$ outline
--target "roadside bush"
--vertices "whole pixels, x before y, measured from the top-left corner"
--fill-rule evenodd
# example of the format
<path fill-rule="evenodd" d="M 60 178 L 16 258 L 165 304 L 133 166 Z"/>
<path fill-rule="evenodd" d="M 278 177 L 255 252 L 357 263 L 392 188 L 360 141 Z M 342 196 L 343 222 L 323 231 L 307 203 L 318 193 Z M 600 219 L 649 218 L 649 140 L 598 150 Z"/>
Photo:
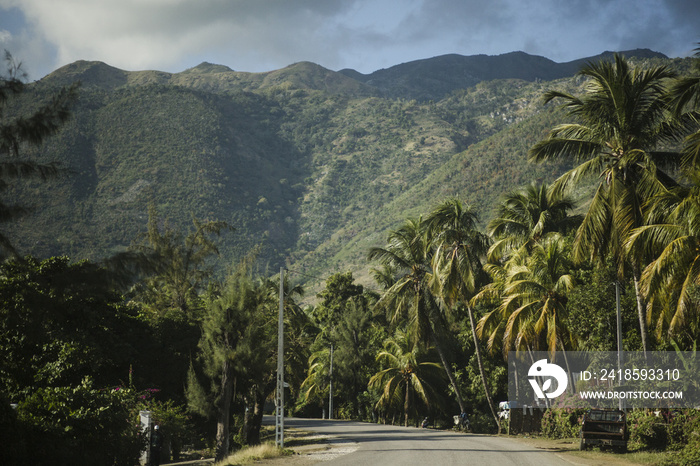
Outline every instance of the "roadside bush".
<path fill-rule="evenodd" d="M 26 447 L 23 457 L 23 463 L 29 465 L 64 465 L 87 464 L 98 466 L 131 466 L 137 463 L 143 444 L 140 436 L 135 394 L 127 389 L 93 389 L 91 380 L 86 378 L 81 385 L 74 387 L 55 387 L 39 389 L 18 405 L 17 419 Z"/>
<path fill-rule="evenodd" d="M 700 464 L 700 433 L 697 431 L 690 432 L 688 442 L 684 448 L 677 452 L 672 452 L 667 460 L 662 464 L 665 466 L 695 466 Z"/>
<path fill-rule="evenodd" d="M 161 431 L 165 441 L 166 446 L 165 450 L 170 452 L 174 461 L 179 461 L 184 444 L 195 444 L 191 434 L 194 430 L 184 407 L 176 405 L 171 399 L 166 402 L 150 401 L 144 407 L 151 411 L 154 422 L 159 425 Z"/>
<path fill-rule="evenodd" d="M 700 430 L 700 416 L 696 410 L 676 410 L 667 414 L 668 424 L 668 448 L 672 450 L 681 450 L 685 448 L 692 439 L 697 437 Z"/>
<path fill-rule="evenodd" d="M 668 438 L 668 449 L 677 451 L 670 452 L 668 458 L 661 464 L 671 466 L 694 466 L 700 464 L 700 416 L 697 411 L 688 409 L 672 411 L 668 416 L 667 432 Z"/>
<path fill-rule="evenodd" d="M 629 446 L 633 449 L 664 451 L 669 443 L 668 427 L 663 417 L 656 416 L 653 412 L 648 412 L 644 410 L 638 410 L 628 414 Z"/>
<path fill-rule="evenodd" d="M 478 433 L 497 433 L 497 428 L 493 416 L 489 413 L 482 413 L 477 411 L 473 413 L 473 415 L 469 416 L 470 424 L 473 432 Z"/>
<path fill-rule="evenodd" d="M 349 420 L 356 419 L 356 414 L 353 409 L 354 405 L 348 402 L 340 404 L 337 409 L 335 413 L 336 417 L 339 419 Z"/>
<path fill-rule="evenodd" d="M 579 435 L 581 420 L 585 410 L 583 409 L 559 408 L 551 408 L 546 410 L 542 418 L 541 431 L 544 436 L 555 439 L 576 437 Z"/>

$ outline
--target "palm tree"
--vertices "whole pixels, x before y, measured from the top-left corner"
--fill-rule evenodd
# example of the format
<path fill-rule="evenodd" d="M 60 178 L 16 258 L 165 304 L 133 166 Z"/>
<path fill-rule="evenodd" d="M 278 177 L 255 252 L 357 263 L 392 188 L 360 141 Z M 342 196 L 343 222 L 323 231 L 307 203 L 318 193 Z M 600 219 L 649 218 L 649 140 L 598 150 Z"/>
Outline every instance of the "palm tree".
<path fill-rule="evenodd" d="M 700 134 L 697 130 L 698 113 L 696 109 L 700 108 L 700 48 L 696 48 L 695 75 L 678 79 L 669 91 L 673 112 L 682 124 L 693 123 L 695 131 L 686 138 L 681 165 L 684 175 L 692 183 L 687 187 L 677 187 L 654 198 L 648 217 L 648 225 L 636 229 L 626 244 L 629 253 L 636 256 L 652 257 L 653 261 L 644 271 L 642 277 L 643 290 L 650 299 L 650 308 L 659 315 L 649 316 L 650 323 L 656 320 L 656 332 L 659 339 L 665 334 L 675 339 L 682 332 L 691 334 L 691 338 L 695 338 L 699 329 L 696 321 L 697 287 L 700 282 L 699 259 L 700 237 L 698 233 L 700 225 Z"/>
<path fill-rule="evenodd" d="M 509 351 L 540 350 L 543 345 L 551 352 L 563 345 L 563 337 L 568 336 L 563 323 L 567 315 L 566 306 L 567 300 L 566 295 L 573 287 L 573 277 L 569 272 L 568 248 L 564 239 L 558 233 L 551 233 L 534 245 L 529 253 L 521 250 L 513 255 L 505 265 L 489 264 L 485 266 L 494 280 L 484 288 L 471 300 L 475 304 L 490 304 L 496 307 L 481 318 L 476 328 L 480 339 L 489 334 L 487 349 L 494 352 L 499 342 L 505 357 Z"/>
<path fill-rule="evenodd" d="M 534 244 L 550 232 L 554 231 L 565 233 L 580 223 L 581 216 L 569 216 L 567 212 L 574 208 L 575 204 L 572 198 L 552 191 L 547 183 L 538 184 L 534 182 L 526 186 L 512 191 L 507 194 L 499 205 L 496 217 L 489 222 L 487 232 L 495 240 L 488 253 L 489 262 L 496 262 L 501 260 L 509 254 L 524 247 L 528 252 Z"/>
<path fill-rule="evenodd" d="M 514 347 L 518 341 L 527 342 L 532 350 L 541 350 L 541 340 L 549 353 L 554 353 L 558 348 L 566 349 L 565 343 L 567 310 L 567 294 L 573 287 L 574 282 L 567 263 L 565 247 L 563 239 L 557 235 L 550 235 L 546 240 L 536 245 L 524 265 L 515 267 L 510 270 L 508 280 L 500 308 L 504 316 L 508 316 L 503 336 L 506 347 Z"/>
<path fill-rule="evenodd" d="M 368 256 L 369 260 L 377 260 L 384 266 L 384 270 L 394 271 L 398 276 L 391 286 L 385 290 L 375 307 L 391 312 L 390 320 L 393 325 L 405 322 L 410 326 L 412 335 L 420 341 L 432 343 L 440 356 L 444 369 L 451 384 L 461 410 L 464 411 L 465 406 L 453 374 L 435 329 L 441 327 L 441 317 L 431 287 L 432 267 L 431 263 L 433 254 L 423 219 L 407 219 L 402 227 L 389 233 L 387 246 L 383 248 L 372 248 Z M 383 279 L 387 280 L 384 273 Z"/>
<path fill-rule="evenodd" d="M 309 358 L 309 365 L 306 377 L 301 385 L 301 392 L 300 403 L 303 404 L 316 400 L 320 401 L 321 407 L 325 410 L 325 401 L 329 395 L 330 372 L 330 352 L 329 348 L 324 348 L 313 353 Z"/>
<path fill-rule="evenodd" d="M 476 333 L 479 339 L 486 339 L 486 349 L 490 354 L 494 354 L 500 348 L 504 356 L 507 360 L 507 355 L 511 348 L 505 344 L 504 339 L 505 325 L 507 321 L 507 317 L 503 317 L 499 309 L 508 275 L 509 268 L 515 265 L 514 256 L 512 256 L 507 263 L 488 263 L 484 265 L 485 272 L 491 277 L 491 281 L 480 288 L 470 301 L 470 305 L 474 307 L 478 305 L 486 305 L 492 307 L 492 310 L 483 315 L 479 320 L 476 327 Z M 520 350 L 525 348 L 516 347 L 515 350 Z"/>
<path fill-rule="evenodd" d="M 552 354 L 558 349 L 564 351 L 572 349 L 573 343 L 567 328 L 567 294 L 573 287 L 573 276 L 569 274 L 568 253 L 565 242 L 560 234 L 552 232 L 534 245 L 529 253 L 522 248 L 514 253 L 506 264 L 488 264 L 487 267 L 494 281 L 483 288 L 472 300 L 474 304 L 485 303 L 496 307 L 485 315 L 478 321 L 477 334 L 481 339 L 488 335 L 487 349 L 494 353 L 500 347 L 506 360 L 510 351 L 527 352 L 546 349 Z"/>
<path fill-rule="evenodd" d="M 522 324 L 523 331 L 517 331 L 517 339 L 505 338 L 506 329 L 512 309 L 505 309 L 502 304 L 506 296 L 506 289 L 510 284 L 514 275 L 525 268 L 530 256 L 531 252 L 522 247 L 509 254 L 508 260 L 504 262 L 488 263 L 484 265 L 484 269 L 491 278 L 491 281 L 482 287 L 471 300 L 472 306 L 483 305 L 490 306 L 492 310 L 484 314 L 477 324 L 477 336 L 482 339 L 486 338 L 487 343 L 486 348 L 490 353 L 494 353 L 500 348 L 506 360 L 509 351 L 526 351 L 532 349 L 533 335 L 528 334 L 526 330 L 532 328 Z M 533 243 L 532 249 L 536 248 L 540 243 Z"/>
<path fill-rule="evenodd" d="M 408 331 L 397 330 L 394 336 L 385 341 L 384 350 L 380 351 L 375 359 L 385 368 L 371 377 L 369 381 L 368 388 L 382 391 L 377 407 L 389 408 L 398 404 L 399 400 L 403 397 L 404 424 L 407 428 L 414 393 L 429 407 L 438 397 L 434 384 L 438 384 L 443 373 L 443 368 L 439 363 L 427 360 L 427 354 L 422 351 L 418 340 Z"/>
<path fill-rule="evenodd" d="M 695 61 L 695 75 L 681 78 L 679 78 L 669 91 L 671 98 L 671 105 L 676 116 L 684 121 L 689 119 L 691 123 L 697 123 L 698 115 L 694 110 L 700 109 L 700 47 L 695 49 L 697 59 Z M 700 167 L 700 133 L 696 124 L 695 131 L 686 138 L 683 153 L 682 165 L 685 169 L 696 170 Z"/>
<path fill-rule="evenodd" d="M 602 258 L 609 254 L 615 258 L 620 279 L 624 276 L 625 267 L 630 263 L 634 281 L 643 351 L 648 349 L 646 318 L 646 306 L 639 285 L 642 267 L 638 260 L 625 254 L 623 245 L 633 229 L 644 224 L 643 204 L 649 199 L 675 183 L 657 167 L 661 164 L 678 163 L 678 154 L 656 150 L 658 143 L 678 139 L 682 134 L 680 125 L 671 124 L 665 83 L 676 76 L 668 67 L 654 67 L 649 69 L 631 68 L 623 57 L 615 55 L 614 62 L 604 61 L 586 66 L 577 74 L 589 79 L 584 94 L 579 97 L 556 91 L 545 93 L 545 103 L 557 99 L 565 101 L 562 106 L 578 123 L 562 124 L 552 129 L 547 137 L 530 148 L 530 161 L 540 162 L 561 157 L 571 157 L 579 164 L 561 176 L 553 185 L 554 192 L 565 192 L 587 179 L 598 177 L 598 184 L 589 208 L 576 234 L 573 251 L 574 259 Z"/>
<path fill-rule="evenodd" d="M 700 173 L 695 172 L 693 187 L 679 187 L 656 199 L 651 214 L 658 214 L 653 223 L 634 230 L 626 245 L 631 254 L 655 257 L 642 274 L 642 288 L 653 304 L 660 304 L 651 308 L 658 311 L 656 326 L 656 333 L 660 339 L 664 333 L 671 337 L 676 337 L 685 331 L 697 338 L 698 326 L 698 286 L 700 286 Z"/>
<path fill-rule="evenodd" d="M 475 346 L 475 352 L 485 394 L 496 423 L 500 431 L 500 425 L 484 371 L 479 341 L 477 336 L 473 310 L 469 302 L 479 284 L 486 277 L 480 263 L 488 248 L 488 237 L 476 230 L 477 218 L 470 206 L 463 204 L 460 200 L 452 198 L 445 201 L 436 207 L 426 220 L 432 243 L 437 247 L 433 260 L 433 282 L 447 309 L 452 311 L 459 302 L 466 306 Z"/>
<path fill-rule="evenodd" d="M 505 196 L 498 208 L 497 215 L 488 225 L 488 232 L 495 240 L 488 253 L 489 261 L 483 267 L 493 281 L 482 287 L 473 299 L 473 303 L 490 304 L 496 307 L 479 320 L 477 327 L 477 335 L 481 338 L 487 337 L 487 349 L 493 353 L 500 348 L 506 358 L 509 350 L 527 350 L 530 338 L 522 331 L 516 342 L 510 341 L 504 344 L 504 335 L 509 316 L 504 316 L 500 305 L 505 294 L 506 283 L 512 275 L 514 268 L 523 267 L 536 246 L 551 235 L 558 233 L 565 234 L 580 224 L 581 216 L 567 213 L 576 206 L 572 198 L 556 192 L 546 183 L 537 184 L 533 182 L 529 185 L 512 191 Z"/>

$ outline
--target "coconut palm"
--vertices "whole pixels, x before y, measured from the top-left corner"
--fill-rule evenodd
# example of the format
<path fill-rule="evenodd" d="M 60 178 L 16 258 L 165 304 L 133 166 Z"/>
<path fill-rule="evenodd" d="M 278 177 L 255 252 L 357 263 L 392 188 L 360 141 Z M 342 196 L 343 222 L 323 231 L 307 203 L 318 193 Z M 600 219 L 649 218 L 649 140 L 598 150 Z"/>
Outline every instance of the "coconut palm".
<path fill-rule="evenodd" d="M 538 184 L 534 182 L 526 186 L 513 190 L 505 196 L 499 205 L 496 217 L 489 222 L 487 232 L 495 240 L 488 253 L 489 262 L 496 262 L 501 260 L 510 253 L 524 247 L 528 252 L 532 245 L 550 232 L 555 231 L 565 233 L 580 223 L 581 216 L 569 216 L 568 212 L 574 208 L 575 204 L 572 198 L 552 191 L 547 183 Z"/>
<path fill-rule="evenodd" d="M 626 245 L 632 254 L 656 257 L 642 273 L 642 288 L 654 305 L 657 337 L 661 337 L 665 334 L 674 338 L 683 333 L 689 333 L 697 338 L 698 326 L 698 288 L 700 284 L 700 173 L 695 173 L 693 187 L 679 187 L 656 199 L 651 213 L 657 215 L 653 224 L 635 229 Z"/>
<path fill-rule="evenodd" d="M 682 137 L 682 125 L 672 124 L 669 117 L 666 84 L 676 74 L 666 67 L 632 68 L 623 57 L 615 54 L 614 61 L 603 61 L 585 66 L 578 75 L 589 79 L 583 95 L 579 97 L 556 91 L 546 92 L 545 103 L 557 99 L 563 100 L 563 108 L 578 122 L 559 125 L 552 129 L 547 137 L 531 148 L 529 155 L 531 161 L 539 162 L 564 157 L 572 157 L 578 164 L 555 181 L 553 188 L 555 192 L 564 192 L 594 177 L 599 180 L 589 208 L 576 235 L 573 250 L 574 258 L 579 261 L 588 258 L 602 259 L 609 254 L 615 258 L 620 278 L 624 276 L 625 270 L 630 264 L 634 280 L 643 350 L 647 350 L 646 306 L 639 284 L 643 264 L 624 253 L 623 245 L 633 229 L 644 224 L 643 204 L 649 199 L 675 183 L 658 166 L 679 162 L 678 154 L 655 149 L 659 143 Z"/>
<path fill-rule="evenodd" d="M 694 111 L 700 109 L 700 46 L 695 51 L 696 60 L 695 61 L 695 75 L 681 78 L 679 78 L 671 88 L 669 92 L 671 97 L 671 105 L 676 116 L 686 120 L 697 122 L 698 113 Z M 685 169 L 692 170 L 698 170 L 700 167 L 700 132 L 696 126 L 695 131 L 686 138 L 683 154 L 682 165 Z"/>
<path fill-rule="evenodd" d="M 301 389 L 300 404 L 308 403 L 314 400 L 318 400 L 325 411 L 325 401 L 328 397 L 330 384 L 330 348 L 324 348 L 313 353 L 309 358 L 307 376 L 301 384 Z"/>
<path fill-rule="evenodd" d="M 489 306 L 492 310 L 485 313 L 478 322 L 476 327 L 477 335 L 480 339 L 486 339 L 486 348 L 489 353 L 493 354 L 500 350 L 506 359 L 509 351 L 526 351 L 532 347 L 530 343 L 533 339 L 527 336 L 524 332 L 520 333 L 521 338 L 507 344 L 504 335 L 509 316 L 501 306 L 505 293 L 505 289 L 510 279 L 513 269 L 524 266 L 529 256 L 529 252 L 521 248 L 509 254 L 508 260 L 504 262 L 486 263 L 483 268 L 491 278 L 491 281 L 480 288 L 471 301 L 472 306 L 482 305 Z"/>
<path fill-rule="evenodd" d="M 409 415 L 413 405 L 413 395 L 417 395 L 426 406 L 430 407 L 438 398 L 435 388 L 440 382 L 444 372 L 443 368 L 440 363 L 429 360 L 426 352 L 422 350 L 418 340 L 408 331 L 397 330 L 394 336 L 385 341 L 384 348 L 375 359 L 385 368 L 371 377 L 369 381 L 368 388 L 372 390 L 378 390 L 382 393 L 376 406 L 386 409 L 397 405 L 403 397 L 404 425 L 408 426 Z"/>
<path fill-rule="evenodd" d="M 686 137 L 681 166 L 686 177 L 692 183 L 687 187 L 677 187 L 655 198 L 648 216 L 650 225 L 636 229 L 626 244 L 628 251 L 635 256 L 650 256 L 655 259 L 645 270 L 642 277 L 643 290 L 648 294 L 655 314 L 649 316 L 649 323 L 656 321 L 656 333 L 659 338 L 664 334 L 675 339 L 682 332 L 698 333 L 696 324 L 697 288 L 700 278 L 697 249 L 700 245 L 698 233 L 700 208 L 700 134 L 697 130 L 700 102 L 700 59 L 695 61 L 696 75 L 677 79 L 669 93 L 674 114 L 682 124 L 688 122 L 695 123 L 695 132 Z M 698 48 L 695 55 L 700 58 L 700 49 Z"/>
<path fill-rule="evenodd" d="M 405 323 L 410 327 L 413 336 L 424 343 L 431 342 L 440 356 L 444 369 L 451 384 L 461 410 L 464 411 L 465 406 L 437 332 L 442 326 L 442 317 L 431 288 L 432 268 L 431 262 L 433 254 L 423 219 L 409 219 L 398 229 L 390 232 L 386 248 L 372 248 L 368 256 L 370 260 L 376 260 L 384 266 L 384 270 L 391 270 L 398 274 L 392 285 L 386 289 L 375 306 L 390 313 L 390 320 L 393 325 Z"/>
<path fill-rule="evenodd" d="M 497 306 L 494 310 L 484 315 L 479 322 L 477 330 L 480 337 L 488 334 L 488 349 L 494 351 L 498 342 L 502 343 L 502 350 L 505 357 L 510 350 L 546 350 L 553 352 L 557 349 L 571 348 L 565 323 L 567 316 L 567 294 L 573 287 L 573 277 L 570 273 L 569 257 L 565 241 L 559 234 L 553 233 L 534 245 L 530 254 L 517 254 L 508 262 L 506 267 L 499 268 L 500 273 L 489 287 L 485 288 L 474 298 L 474 302 L 489 302 Z"/>
<path fill-rule="evenodd" d="M 433 257 L 433 283 L 447 310 L 452 310 L 460 303 L 466 307 L 475 345 L 475 353 L 485 395 L 497 425 L 500 426 L 484 371 L 479 340 L 477 336 L 473 310 L 469 302 L 478 286 L 486 277 L 482 267 L 481 259 L 485 257 L 489 242 L 487 237 L 476 230 L 477 217 L 473 210 L 458 199 L 451 198 L 438 205 L 431 213 L 426 221 L 432 242 L 437 249 Z"/>
<path fill-rule="evenodd" d="M 563 239 L 557 235 L 550 235 L 546 240 L 535 246 L 525 265 L 515 267 L 510 271 L 508 282 L 504 290 L 504 296 L 501 306 L 503 312 L 508 318 L 504 331 L 505 346 L 515 346 L 516 341 L 528 341 L 532 350 L 548 350 L 551 354 L 559 348 L 566 349 L 567 294 L 573 287 L 573 277 L 570 273 Z"/>

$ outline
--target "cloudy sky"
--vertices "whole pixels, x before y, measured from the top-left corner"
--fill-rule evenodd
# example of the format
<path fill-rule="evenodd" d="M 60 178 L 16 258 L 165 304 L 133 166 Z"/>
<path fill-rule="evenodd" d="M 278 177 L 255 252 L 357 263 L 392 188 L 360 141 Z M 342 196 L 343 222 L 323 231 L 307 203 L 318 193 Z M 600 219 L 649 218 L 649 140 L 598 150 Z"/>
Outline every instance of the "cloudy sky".
<path fill-rule="evenodd" d="M 647 48 L 675 57 L 689 56 L 700 41 L 700 0 L 0 0 L 0 49 L 9 50 L 33 80 L 76 60 L 98 60 L 129 71 L 150 69 L 179 72 L 205 61 L 228 66 L 238 71 L 271 71 L 305 59 L 333 70 L 351 68 L 366 73 L 408 61 L 450 53 L 496 55 L 513 51 L 521 51 L 563 62 L 611 51 Z"/>

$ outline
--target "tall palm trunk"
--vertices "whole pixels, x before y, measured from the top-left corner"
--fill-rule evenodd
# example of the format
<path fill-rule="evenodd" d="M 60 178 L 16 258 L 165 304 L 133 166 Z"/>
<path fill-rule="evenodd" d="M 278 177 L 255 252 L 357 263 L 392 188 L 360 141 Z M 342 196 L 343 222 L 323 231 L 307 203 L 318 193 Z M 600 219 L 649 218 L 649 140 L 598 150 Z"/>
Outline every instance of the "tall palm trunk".
<path fill-rule="evenodd" d="M 447 360 L 441 345 L 434 330 L 432 325 L 430 325 L 430 336 L 433 343 L 438 353 L 447 376 L 454 391 L 460 408 L 460 412 L 465 412 L 465 408 L 464 403 L 459 390 L 456 380 L 452 371 L 451 366 Z"/>
<path fill-rule="evenodd" d="M 637 265 L 633 266 L 633 275 L 638 314 L 642 347 L 645 359 L 647 358 L 648 344 L 647 337 L 648 335 L 646 317 L 646 304 L 640 288 L 640 280 L 641 274 Z"/>
<path fill-rule="evenodd" d="M 409 378 L 406 382 L 405 396 L 404 409 L 405 424 L 403 426 L 408 427 L 409 412 L 410 404 L 410 380 Z"/>
<path fill-rule="evenodd" d="M 571 370 L 570 367 L 565 347 L 562 340 L 559 336 L 559 342 L 561 349 L 562 354 L 565 362 L 566 370 L 569 382 L 568 389 L 569 393 L 573 394 L 576 391 L 575 386 L 575 379 Z"/>
<path fill-rule="evenodd" d="M 471 306 L 467 305 L 467 309 L 472 333 L 475 345 L 475 353 L 477 358 L 477 362 L 486 398 L 498 429 L 498 435 L 501 431 L 501 428 L 498 416 L 492 399 L 490 393 L 482 361 L 480 346 L 476 331 L 476 327 L 472 309 Z"/>

